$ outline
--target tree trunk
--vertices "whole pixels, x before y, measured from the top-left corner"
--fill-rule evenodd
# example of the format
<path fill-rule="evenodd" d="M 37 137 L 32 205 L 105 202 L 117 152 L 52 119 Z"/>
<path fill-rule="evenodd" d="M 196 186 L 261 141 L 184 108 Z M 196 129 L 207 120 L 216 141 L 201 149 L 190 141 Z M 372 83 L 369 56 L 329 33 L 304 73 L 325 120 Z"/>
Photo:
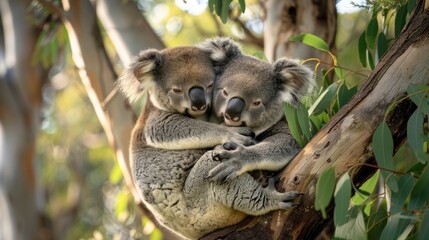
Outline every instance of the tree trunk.
<path fill-rule="evenodd" d="M 121 61 L 124 66 L 128 66 L 133 56 L 135 56 L 142 50 L 150 48 L 162 49 L 166 47 L 164 44 L 151 27 L 133 1 L 123 1 L 101 0 L 97 0 L 96 7 L 97 15 L 99 18 L 106 31 L 108 36 L 112 42 Z"/>
<path fill-rule="evenodd" d="M 125 180 L 135 200 L 140 203 L 140 200 L 133 184 L 129 161 L 128 152 L 130 135 L 136 118 L 131 108 L 116 91 L 114 84 L 117 77 L 116 73 L 104 47 L 100 30 L 97 24 L 97 17 L 95 9 L 89 0 L 77 1 L 69 1 L 64 10 L 60 9 L 48 1 L 40 0 L 40 2 L 52 12 L 58 14 L 61 18 L 66 28 L 69 38 L 73 60 L 92 104 L 110 143 L 114 150 Z M 144 29 L 125 29 L 131 31 L 123 36 L 129 36 L 129 38 L 120 38 L 120 33 L 116 33 L 116 38 L 111 40 L 121 43 L 121 50 L 127 53 L 120 55 L 123 61 L 129 61 L 130 55 L 137 51 L 137 43 L 141 43 L 143 34 L 130 34 L 133 32 L 142 32 L 148 35 L 154 34 L 153 30 L 145 32 Z M 123 20 L 129 17 L 135 17 L 142 20 L 142 15 L 128 15 L 127 11 L 131 2 L 125 5 L 120 4 L 114 8 L 115 12 L 121 13 L 117 17 Z M 159 47 L 163 44 L 159 40 L 149 43 L 143 44 L 139 47 L 150 46 Z M 102 18 L 110 29 L 110 26 L 107 20 L 109 14 L 100 10 L 102 14 Z M 105 7 L 103 3 L 114 4 L 115 0 L 106 2 L 101 1 L 100 4 Z M 132 44 L 131 38 L 136 38 Z M 126 5 L 127 9 L 121 9 Z M 125 47 L 128 43 L 131 46 Z M 151 36 L 152 40 L 156 36 Z"/>
<path fill-rule="evenodd" d="M 36 203 L 36 181 L 34 167 L 36 137 L 38 133 L 40 120 L 40 111 L 42 100 L 42 88 L 46 78 L 45 72 L 35 67 L 31 60 L 37 41 L 38 30 L 27 21 L 26 15 L 26 8 L 32 1 L 1 1 L 0 5 L 2 29 L 1 38 L 0 80 L 0 239 L 37 239 L 38 223 L 38 211 Z"/>
<path fill-rule="evenodd" d="M 318 58 L 327 63 L 332 65 L 332 59 L 328 54 L 316 49 L 310 47 L 298 42 L 290 42 L 289 38 L 294 35 L 302 33 L 311 33 L 325 40 L 333 53 L 335 49 L 335 42 L 337 19 L 335 1 L 331 0 L 319 0 L 321 1 L 305 0 L 298 1 L 292 0 L 269 0 L 265 2 L 266 16 L 264 23 L 264 51 L 268 60 L 272 62 L 281 57 L 288 56 L 303 59 L 314 58 Z"/>
<path fill-rule="evenodd" d="M 289 211 L 276 211 L 260 217 L 250 217 L 240 224 L 209 234 L 206 239 L 213 239 L 221 237 L 223 239 L 313 239 L 319 236 L 324 228 L 332 224 L 332 208 L 328 209 L 329 216 L 327 220 L 323 220 L 320 213 L 314 210 L 315 186 L 318 176 L 327 168 L 334 165 L 337 179 L 346 172 L 353 170 L 354 183 L 357 184 L 370 176 L 374 169 L 362 168 L 363 164 L 369 161 L 374 161 L 372 152 L 369 148 L 374 131 L 383 119 L 386 110 L 392 103 L 403 95 L 410 84 L 429 84 L 428 72 L 429 64 L 429 0 L 420 0 L 406 28 L 380 61 L 371 75 L 353 99 L 333 117 L 329 124 L 319 131 L 314 137 L 286 168 L 280 175 L 282 190 L 297 190 L 305 193 L 299 206 Z M 389 113 L 387 120 L 392 132 L 397 147 L 402 143 L 406 136 L 406 127 L 407 121 L 415 106 L 408 101 L 402 101 L 394 110 Z"/>

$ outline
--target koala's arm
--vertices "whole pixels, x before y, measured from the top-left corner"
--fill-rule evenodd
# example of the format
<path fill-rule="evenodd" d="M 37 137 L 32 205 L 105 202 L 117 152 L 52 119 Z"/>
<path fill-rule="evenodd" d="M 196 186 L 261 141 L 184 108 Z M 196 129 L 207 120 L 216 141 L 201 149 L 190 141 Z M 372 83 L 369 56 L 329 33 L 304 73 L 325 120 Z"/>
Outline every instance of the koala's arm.
<path fill-rule="evenodd" d="M 279 170 L 288 164 L 291 159 L 299 152 L 300 146 L 292 136 L 285 120 L 282 120 L 256 138 L 259 142 L 258 144 L 246 147 L 242 145 L 231 142 L 224 145 L 224 149 L 216 150 L 214 154 L 216 159 L 221 160 L 223 162 L 210 171 L 207 177 L 211 178 L 216 181 L 223 181 L 232 179 L 244 173 L 255 170 L 268 170 L 275 171 Z"/>
<path fill-rule="evenodd" d="M 159 110 L 156 109 L 152 111 L 147 119 L 144 130 L 145 134 L 145 139 L 148 145 L 152 147 L 164 149 L 175 150 L 193 149 L 210 148 L 230 141 L 237 142 L 244 145 L 249 145 L 254 143 L 253 136 L 253 132 L 247 128 L 237 128 L 227 127 L 195 119 L 176 113 L 172 113 Z"/>

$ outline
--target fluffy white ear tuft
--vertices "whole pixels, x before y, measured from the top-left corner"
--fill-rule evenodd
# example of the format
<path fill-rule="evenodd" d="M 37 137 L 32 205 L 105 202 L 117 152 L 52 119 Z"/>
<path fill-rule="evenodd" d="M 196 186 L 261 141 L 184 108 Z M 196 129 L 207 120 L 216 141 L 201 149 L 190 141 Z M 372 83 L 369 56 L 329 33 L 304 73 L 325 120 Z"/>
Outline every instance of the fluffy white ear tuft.
<path fill-rule="evenodd" d="M 155 49 L 148 49 L 150 50 L 143 51 L 136 57 L 133 60 L 128 68 L 121 74 L 116 82 L 117 87 L 123 92 L 127 99 L 131 102 L 136 101 L 143 93 L 149 89 L 155 84 L 154 75 L 154 70 L 162 64 L 162 53 Z"/>
<path fill-rule="evenodd" d="M 221 38 L 217 37 L 219 38 L 210 39 L 205 41 L 198 45 L 198 47 L 202 49 L 203 51 L 208 53 L 210 54 L 210 58 L 216 63 L 214 64 L 222 65 L 226 63 L 227 61 L 236 56 L 238 56 L 242 54 L 239 46 L 234 41 L 229 38 Z"/>
<path fill-rule="evenodd" d="M 315 81 L 313 72 L 307 67 L 301 64 L 295 59 L 281 58 L 274 63 L 274 72 L 278 74 L 280 80 L 283 86 L 283 89 L 281 94 L 282 100 L 296 106 L 299 102 L 302 96 L 306 95 L 312 91 L 315 85 Z"/>

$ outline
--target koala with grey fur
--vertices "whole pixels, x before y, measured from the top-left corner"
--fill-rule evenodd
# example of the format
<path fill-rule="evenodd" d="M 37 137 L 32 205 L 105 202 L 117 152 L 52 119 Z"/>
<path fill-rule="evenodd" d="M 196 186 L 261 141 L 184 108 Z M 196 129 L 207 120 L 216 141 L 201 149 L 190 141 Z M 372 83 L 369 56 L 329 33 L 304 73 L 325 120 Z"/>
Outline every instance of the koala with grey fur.
<path fill-rule="evenodd" d="M 303 66 L 287 60 L 270 64 L 242 55 L 238 47 L 228 39 L 216 39 L 205 43 L 197 47 L 184 47 L 160 51 L 150 50 L 141 53 L 118 81 L 119 86 L 131 99 L 141 95 L 142 90 L 148 90 L 149 98 L 146 108 L 140 116 L 132 133 L 130 152 L 134 180 L 144 203 L 162 225 L 187 238 L 198 238 L 212 231 L 240 222 L 247 215 L 261 215 L 273 210 L 290 208 L 294 205 L 293 200 L 300 194 L 296 192 L 278 192 L 271 180 L 269 187 L 263 188 L 247 171 L 259 169 L 277 170 L 284 166 L 299 149 L 289 132 L 286 122 L 281 120 L 283 116 L 283 101 L 295 102 L 307 91 L 311 83 L 309 72 Z M 209 108 L 212 84 L 215 78 L 215 70 L 219 75 L 219 80 L 215 82 L 213 105 L 215 118 L 233 127 L 227 127 L 195 119 L 188 116 L 204 119 Z M 256 132 L 261 143 L 252 146 L 251 134 L 247 127 Z M 209 151 L 207 149 L 222 144 L 226 149 Z M 261 94 L 253 94 L 259 98 L 250 99 L 252 89 Z M 182 94 L 180 105 L 174 98 Z M 259 90 L 261 78 L 264 82 Z M 245 88 L 238 86 L 247 83 Z M 195 92 L 195 88 L 202 88 Z"/>

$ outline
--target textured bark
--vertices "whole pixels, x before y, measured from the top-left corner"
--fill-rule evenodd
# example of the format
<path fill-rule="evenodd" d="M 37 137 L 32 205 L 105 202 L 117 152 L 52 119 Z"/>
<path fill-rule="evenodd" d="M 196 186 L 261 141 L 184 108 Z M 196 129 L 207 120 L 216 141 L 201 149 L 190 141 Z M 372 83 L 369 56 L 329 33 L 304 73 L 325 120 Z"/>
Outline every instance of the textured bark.
<path fill-rule="evenodd" d="M 264 22 L 264 51 L 267 58 L 271 62 L 281 57 L 286 56 L 303 59 L 314 58 L 318 58 L 327 63 L 332 64 L 332 60 L 329 55 L 319 50 L 310 47 L 298 42 L 290 42 L 289 38 L 294 35 L 302 33 L 311 33 L 323 39 L 327 42 L 330 49 L 334 52 L 335 45 L 336 27 L 337 21 L 335 0 L 322 0 L 318 1 L 308 0 L 268 0 L 265 2 L 266 14 L 266 18 Z"/>
<path fill-rule="evenodd" d="M 318 177 L 327 167 L 334 166 L 337 179 L 347 171 L 351 171 L 355 185 L 366 179 L 375 170 L 363 167 L 363 163 L 375 161 L 369 148 L 374 131 L 383 119 L 385 111 L 392 103 L 403 95 L 410 84 L 429 84 L 428 72 L 429 61 L 429 19 L 428 0 L 425 2 L 421 0 L 417 4 L 415 12 L 406 28 L 381 60 L 371 75 L 354 98 L 318 133 L 280 174 L 281 184 L 281 189 L 302 191 L 306 194 L 301 199 L 301 204 L 292 210 L 286 211 L 278 211 L 259 217 L 249 218 L 240 224 L 212 233 L 205 238 L 214 239 L 221 237 L 223 239 L 313 239 L 319 236 L 325 228 L 333 223 L 328 219 L 323 221 L 320 213 L 314 210 L 315 186 Z M 387 121 L 392 131 L 396 147 L 402 143 L 406 136 L 406 123 L 415 106 L 408 101 L 402 101 L 388 116 Z M 331 217 L 332 207 L 327 211 Z"/>
<path fill-rule="evenodd" d="M 1 36 L 0 81 L 0 239 L 35 239 L 38 231 L 38 210 L 36 204 L 37 191 L 34 167 L 35 155 L 35 144 L 40 122 L 39 118 L 42 99 L 42 88 L 45 81 L 45 74 L 30 61 L 36 45 L 38 31 L 26 20 L 26 8 L 31 1 L 12 1 L 0 1 L 2 31 Z"/>

